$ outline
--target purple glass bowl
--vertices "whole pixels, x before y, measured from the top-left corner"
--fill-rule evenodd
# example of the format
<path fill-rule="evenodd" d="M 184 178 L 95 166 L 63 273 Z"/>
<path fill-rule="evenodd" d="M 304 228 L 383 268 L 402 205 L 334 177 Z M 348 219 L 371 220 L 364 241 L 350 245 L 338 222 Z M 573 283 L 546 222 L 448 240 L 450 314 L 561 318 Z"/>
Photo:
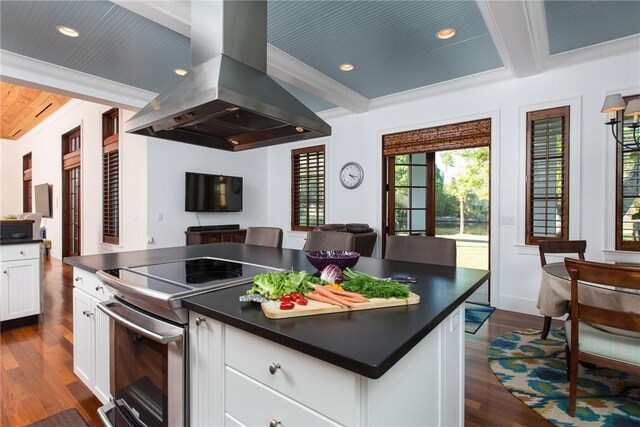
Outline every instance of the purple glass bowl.
<path fill-rule="evenodd" d="M 309 261 L 318 271 L 322 271 L 327 265 L 333 264 L 337 266 L 342 270 L 346 268 L 355 266 L 359 259 L 360 255 L 358 252 L 342 250 L 326 250 L 324 251 L 314 251 L 306 252 L 306 256 Z"/>

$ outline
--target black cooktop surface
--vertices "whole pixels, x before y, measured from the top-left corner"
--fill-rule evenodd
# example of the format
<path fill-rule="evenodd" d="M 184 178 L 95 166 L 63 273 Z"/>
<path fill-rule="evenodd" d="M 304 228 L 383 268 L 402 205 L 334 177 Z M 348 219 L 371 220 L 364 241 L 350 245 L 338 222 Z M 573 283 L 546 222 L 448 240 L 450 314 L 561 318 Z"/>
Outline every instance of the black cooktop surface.
<path fill-rule="evenodd" d="M 127 270 L 155 278 L 172 282 L 190 289 L 209 288 L 234 282 L 249 283 L 254 276 L 270 271 L 276 271 L 273 268 L 215 258 L 196 258 L 144 266 L 132 267 Z"/>

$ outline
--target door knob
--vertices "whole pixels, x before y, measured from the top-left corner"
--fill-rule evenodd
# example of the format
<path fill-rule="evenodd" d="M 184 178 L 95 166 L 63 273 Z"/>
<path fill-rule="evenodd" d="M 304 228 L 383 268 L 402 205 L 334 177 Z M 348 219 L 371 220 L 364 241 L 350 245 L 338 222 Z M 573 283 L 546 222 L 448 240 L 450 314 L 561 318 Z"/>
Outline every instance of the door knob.
<path fill-rule="evenodd" d="M 99 290 L 103 289 L 103 286 L 99 285 L 96 285 L 95 290 L 97 291 L 101 291 Z"/>
<path fill-rule="evenodd" d="M 196 325 L 199 326 L 202 324 L 200 323 L 206 322 L 206 319 L 201 317 L 196 317 L 195 322 Z"/>
<path fill-rule="evenodd" d="M 277 370 L 281 368 L 281 365 L 278 363 L 271 363 L 269 366 L 269 372 L 273 375 L 275 374 Z"/>
<path fill-rule="evenodd" d="M 276 427 L 281 424 L 281 420 L 272 419 L 269 424 L 269 427 Z"/>

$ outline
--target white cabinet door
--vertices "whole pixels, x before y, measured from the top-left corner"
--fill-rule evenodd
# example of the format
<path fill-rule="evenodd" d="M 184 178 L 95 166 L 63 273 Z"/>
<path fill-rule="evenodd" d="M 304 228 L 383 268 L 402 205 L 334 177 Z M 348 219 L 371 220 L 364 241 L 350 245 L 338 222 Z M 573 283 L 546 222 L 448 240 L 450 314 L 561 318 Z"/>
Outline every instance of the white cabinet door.
<path fill-rule="evenodd" d="M 74 355 L 74 372 L 85 384 L 88 388 L 93 389 L 93 364 L 94 352 L 92 312 L 92 304 L 91 297 L 74 287 L 73 294 L 73 318 L 74 329 L 73 333 L 74 341 L 73 345 Z"/>
<path fill-rule="evenodd" d="M 94 382 L 93 392 L 103 404 L 109 403 L 110 392 L 110 318 L 103 312 L 97 308 L 98 300 L 92 297 L 91 298 L 93 317 L 94 349 Z"/>
<path fill-rule="evenodd" d="M 41 306 L 40 289 L 40 268 L 38 259 L 21 260 L 4 262 L 2 264 L 2 288 L 0 294 L 0 320 L 4 321 L 27 316 L 39 314 Z"/>
<path fill-rule="evenodd" d="M 189 331 L 190 385 L 190 422 L 192 426 L 219 426 L 224 424 L 223 375 L 224 368 L 222 358 L 223 340 L 222 333 L 223 327 L 219 322 L 201 315 L 190 313 Z"/>

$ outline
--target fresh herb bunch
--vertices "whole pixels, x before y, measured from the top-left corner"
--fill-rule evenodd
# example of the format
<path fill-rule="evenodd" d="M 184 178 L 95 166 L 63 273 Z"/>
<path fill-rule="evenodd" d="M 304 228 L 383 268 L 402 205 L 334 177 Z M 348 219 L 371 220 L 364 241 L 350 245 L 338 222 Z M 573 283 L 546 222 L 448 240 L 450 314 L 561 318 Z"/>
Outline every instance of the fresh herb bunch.
<path fill-rule="evenodd" d="M 299 292 L 305 295 L 313 290 L 313 285 L 323 283 L 320 279 L 312 276 L 305 271 L 289 271 L 285 272 L 269 272 L 255 276 L 253 280 L 254 286 L 245 293 L 248 295 L 260 295 L 268 299 L 273 300 L 277 299 L 281 296 L 293 292 Z"/>
<path fill-rule="evenodd" d="M 344 276 L 344 280 L 341 285 L 345 290 L 362 294 L 367 298 L 401 298 L 405 299 L 409 297 L 410 293 L 409 287 L 394 281 L 385 280 L 373 277 L 363 273 L 354 271 L 347 267 L 343 272 Z"/>

